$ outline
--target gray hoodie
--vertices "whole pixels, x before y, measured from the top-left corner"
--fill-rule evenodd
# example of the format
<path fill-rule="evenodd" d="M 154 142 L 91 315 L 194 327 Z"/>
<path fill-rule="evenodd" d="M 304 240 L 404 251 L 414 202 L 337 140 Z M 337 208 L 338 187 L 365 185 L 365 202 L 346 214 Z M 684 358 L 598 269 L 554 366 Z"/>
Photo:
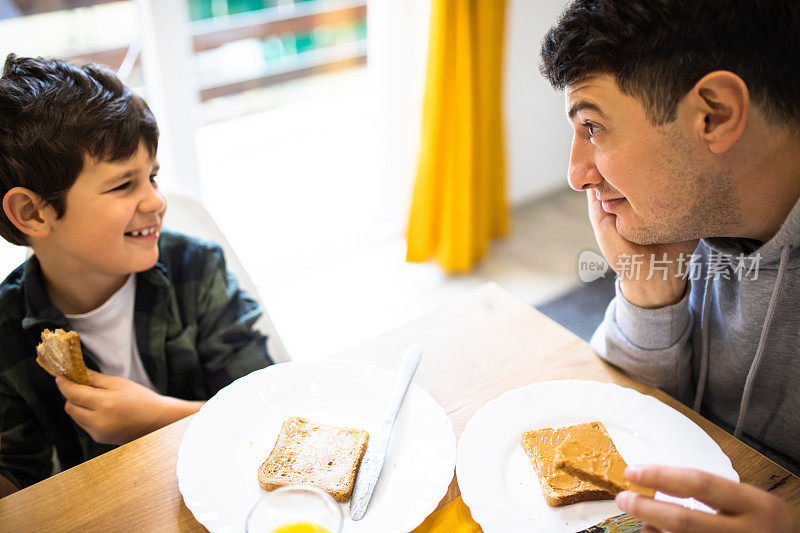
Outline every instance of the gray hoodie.
<path fill-rule="evenodd" d="M 616 297 L 610 303 L 603 322 L 592 337 L 591 344 L 601 357 L 637 379 L 660 388 L 752 445 L 794 473 L 800 475 L 800 205 L 798 201 L 776 235 L 765 243 L 748 239 L 718 238 L 701 240 L 695 252 L 697 271 L 690 271 L 690 289 L 679 303 L 658 309 L 642 309 L 628 302 L 617 287 Z"/>

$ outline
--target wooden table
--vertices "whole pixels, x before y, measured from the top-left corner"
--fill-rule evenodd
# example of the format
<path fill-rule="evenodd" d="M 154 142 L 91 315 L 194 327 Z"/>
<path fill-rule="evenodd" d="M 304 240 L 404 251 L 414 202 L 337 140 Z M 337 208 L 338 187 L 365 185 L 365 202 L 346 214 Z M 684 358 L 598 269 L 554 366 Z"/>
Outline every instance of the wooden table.
<path fill-rule="evenodd" d="M 506 391 L 538 381 L 565 379 L 587 379 L 615 383 L 653 396 L 683 413 L 698 424 L 722 447 L 743 481 L 773 492 L 800 510 L 800 479 L 659 390 L 638 383 L 600 360 L 585 342 L 494 284 L 487 284 L 462 301 L 409 323 L 341 354 L 336 357 L 370 362 L 396 370 L 403 349 L 409 342 L 418 341 L 424 346 L 425 354 L 414 381 L 428 391 L 446 411 L 458 437 L 477 409 Z M 87 531 L 91 530 L 204 531 L 183 503 L 175 473 L 178 446 L 189 422 L 187 418 L 26 489 L 0 500 L 0 531 Z M 455 478 L 440 506 L 454 499 L 459 493 Z"/>

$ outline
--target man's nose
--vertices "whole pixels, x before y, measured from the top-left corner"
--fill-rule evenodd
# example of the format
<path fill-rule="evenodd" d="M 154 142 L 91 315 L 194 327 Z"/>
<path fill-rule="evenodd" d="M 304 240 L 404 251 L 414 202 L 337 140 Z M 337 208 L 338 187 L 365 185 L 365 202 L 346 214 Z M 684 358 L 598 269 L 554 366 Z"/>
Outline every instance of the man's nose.
<path fill-rule="evenodd" d="M 586 140 L 578 138 L 576 133 L 573 137 L 568 174 L 568 181 L 571 187 L 575 190 L 585 190 L 597 186 L 602 182 L 604 178 L 594 164 L 593 154 L 594 146 Z"/>

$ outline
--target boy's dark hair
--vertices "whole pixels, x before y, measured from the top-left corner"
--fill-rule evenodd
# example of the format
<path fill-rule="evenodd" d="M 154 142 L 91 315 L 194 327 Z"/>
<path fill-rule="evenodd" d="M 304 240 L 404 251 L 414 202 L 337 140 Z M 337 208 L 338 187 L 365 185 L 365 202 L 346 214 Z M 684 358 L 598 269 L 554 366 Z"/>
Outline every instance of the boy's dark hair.
<path fill-rule="evenodd" d="M 40 195 L 62 217 L 65 211 L 65 195 L 82 171 L 86 155 L 102 161 L 117 161 L 129 158 L 135 154 L 142 140 L 153 158 L 156 154 L 159 134 L 156 120 L 144 100 L 135 94 L 110 71 L 98 65 L 77 66 L 60 59 L 24 58 L 9 53 L 0 80 L 0 200 L 13 186 L 25 187 Z M 12 244 L 27 245 L 26 236 L 10 222 L 4 211 L 0 208 L 0 235 Z"/>
<path fill-rule="evenodd" d="M 608 74 L 615 78 L 622 91 L 641 100 L 650 123 L 658 125 L 675 120 L 678 103 L 704 75 L 716 70 L 728 70 L 738 75 L 747 85 L 751 99 L 761 107 L 769 120 L 796 130 L 800 129 L 800 58 L 800 0 L 576 0 L 568 6 L 558 22 L 545 36 L 541 50 L 541 72 L 557 90 L 561 90 L 594 74 Z"/>

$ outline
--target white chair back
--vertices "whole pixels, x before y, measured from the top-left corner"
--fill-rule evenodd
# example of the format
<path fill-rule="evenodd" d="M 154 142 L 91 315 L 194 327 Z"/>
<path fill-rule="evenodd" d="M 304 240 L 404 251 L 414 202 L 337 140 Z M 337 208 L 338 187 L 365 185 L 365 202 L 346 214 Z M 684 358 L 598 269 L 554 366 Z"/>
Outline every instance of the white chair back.
<path fill-rule="evenodd" d="M 168 204 L 164 224 L 166 228 L 188 235 L 197 237 L 217 243 L 222 247 L 226 260 L 227 267 L 236 275 L 241 287 L 262 305 L 263 313 L 255 327 L 268 336 L 267 346 L 270 355 L 274 362 L 286 362 L 291 360 L 270 318 L 254 284 L 227 239 L 206 208 L 195 198 L 187 194 L 176 192 L 165 192 Z"/>
<path fill-rule="evenodd" d="M 1 237 L 0 238 L 0 281 L 1 281 L 16 268 L 29 257 L 28 248 L 11 244 Z"/>

